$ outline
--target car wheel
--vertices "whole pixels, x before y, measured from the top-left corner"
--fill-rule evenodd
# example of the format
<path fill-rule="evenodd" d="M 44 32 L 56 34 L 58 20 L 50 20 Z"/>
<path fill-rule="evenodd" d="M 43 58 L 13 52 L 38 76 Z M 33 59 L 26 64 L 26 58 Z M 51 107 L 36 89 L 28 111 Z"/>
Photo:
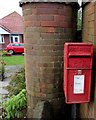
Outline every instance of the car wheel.
<path fill-rule="evenodd" d="M 13 54 L 14 52 L 14 50 L 9 50 L 8 52 Z"/>

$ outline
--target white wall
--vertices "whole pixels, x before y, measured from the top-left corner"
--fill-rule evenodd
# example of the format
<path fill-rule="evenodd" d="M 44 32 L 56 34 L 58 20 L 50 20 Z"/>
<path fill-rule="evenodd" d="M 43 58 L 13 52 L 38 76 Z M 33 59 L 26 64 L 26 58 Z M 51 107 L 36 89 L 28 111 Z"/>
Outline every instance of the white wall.
<path fill-rule="evenodd" d="M 0 28 L 0 34 L 11 34 L 5 30 L 1 27 Z"/>

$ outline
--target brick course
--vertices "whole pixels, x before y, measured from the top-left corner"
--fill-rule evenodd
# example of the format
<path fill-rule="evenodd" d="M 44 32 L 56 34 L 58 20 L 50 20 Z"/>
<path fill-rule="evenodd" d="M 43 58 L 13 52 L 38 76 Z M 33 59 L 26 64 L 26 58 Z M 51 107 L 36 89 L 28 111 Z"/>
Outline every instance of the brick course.
<path fill-rule="evenodd" d="M 96 31 L 95 33 L 96 29 L 95 31 L 96 25 L 95 23 L 96 19 L 96 14 L 95 16 L 96 12 L 96 2 L 92 2 L 85 4 L 85 6 L 83 8 L 83 30 L 82 34 L 83 32 L 82 36 L 83 42 L 93 43 L 94 45 L 94 61 L 96 61 L 96 39 L 95 41 Z M 80 106 L 81 110 L 80 108 L 81 114 L 81 118 L 91 118 L 96 119 L 96 104 L 95 106 L 96 102 L 96 98 L 95 100 L 96 92 L 96 83 L 95 85 L 96 81 L 95 83 L 96 77 L 96 62 L 94 62 L 93 69 L 93 73 L 92 86 L 91 97 L 91 101 L 90 103 L 82 104 Z"/>
<path fill-rule="evenodd" d="M 64 102 L 63 85 L 63 46 L 65 42 L 71 42 L 75 41 L 76 25 L 76 15 L 77 9 L 73 9 L 71 5 L 65 5 L 65 3 L 60 4 L 58 3 L 27 3 L 29 4 L 24 4 L 22 7 L 23 11 L 24 27 L 25 49 L 25 58 L 26 82 L 28 102 L 28 118 L 32 118 L 32 112 L 36 105 L 38 101 L 45 100 L 47 100 L 52 103 L 52 106 L 54 110 L 54 116 L 57 117 L 58 113 L 63 106 L 65 106 Z"/>

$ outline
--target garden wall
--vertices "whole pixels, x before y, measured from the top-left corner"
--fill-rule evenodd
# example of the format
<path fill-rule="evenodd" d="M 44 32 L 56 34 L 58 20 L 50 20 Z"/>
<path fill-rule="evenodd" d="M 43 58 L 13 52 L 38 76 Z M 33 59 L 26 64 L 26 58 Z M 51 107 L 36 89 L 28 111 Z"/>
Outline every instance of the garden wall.
<path fill-rule="evenodd" d="M 82 36 L 83 42 L 93 43 L 94 45 L 94 50 L 95 48 L 94 52 L 94 56 L 93 71 L 92 86 L 91 97 L 91 101 L 90 103 L 82 104 L 81 105 L 81 110 L 80 108 L 81 112 L 81 117 L 84 118 L 95 118 L 96 120 L 96 2 L 90 2 L 88 3 L 89 2 L 83 4 L 83 27 Z"/>

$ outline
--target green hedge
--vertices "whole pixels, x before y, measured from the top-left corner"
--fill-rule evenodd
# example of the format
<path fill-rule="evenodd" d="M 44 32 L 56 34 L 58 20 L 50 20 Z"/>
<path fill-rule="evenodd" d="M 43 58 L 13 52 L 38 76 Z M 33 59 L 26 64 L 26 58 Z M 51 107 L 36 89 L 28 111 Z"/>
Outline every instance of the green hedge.
<path fill-rule="evenodd" d="M 4 77 L 5 68 L 4 70 L 4 64 L 3 60 L 0 60 L 0 81 L 3 81 Z"/>

